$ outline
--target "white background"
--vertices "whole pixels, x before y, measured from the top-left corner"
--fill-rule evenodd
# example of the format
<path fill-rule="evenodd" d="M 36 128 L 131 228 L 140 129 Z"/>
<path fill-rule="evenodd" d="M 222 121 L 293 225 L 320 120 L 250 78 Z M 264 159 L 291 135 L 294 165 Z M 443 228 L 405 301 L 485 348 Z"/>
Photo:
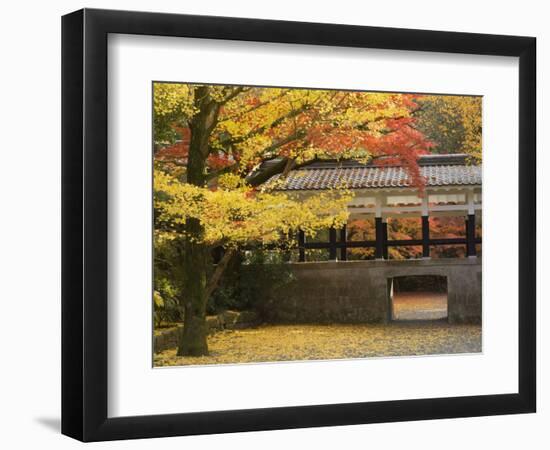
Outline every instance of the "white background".
<path fill-rule="evenodd" d="M 111 36 L 109 44 L 109 228 L 109 387 L 109 416 L 120 416 L 354 402 L 507 393 L 517 392 L 517 220 L 509 220 L 517 215 L 517 110 L 508 106 L 518 103 L 518 58 L 334 48 L 257 43 L 226 42 L 141 36 Z M 371 358 L 360 360 L 168 368 L 151 370 L 151 190 L 151 79 L 247 84 L 390 90 L 464 94 L 483 94 L 483 170 L 484 182 L 483 305 L 483 354 L 409 358 Z M 181 391 L 181 383 L 196 386 L 217 386 L 220 379 L 231 388 L 218 395 L 205 396 L 203 390 Z M 502 242 L 508 242 L 507 259 L 503 257 Z M 218 68 L 232 66 L 230 73 Z M 504 185 L 508 195 L 502 195 Z"/>
<path fill-rule="evenodd" d="M 2 144 L 3 160 L 1 181 L 2 209 L 1 235 L 3 316 L 0 328 L 3 358 L 0 386 L 2 432 L 0 442 L 7 448 L 73 448 L 81 444 L 59 435 L 60 309 L 60 15 L 83 6 L 282 19 L 511 34 L 536 35 L 539 39 L 539 109 L 539 150 L 549 134 L 543 130 L 543 107 L 550 105 L 547 88 L 550 65 L 550 34 L 542 1 L 496 2 L 463 1 L 459 3 L 393 1 L 372 3 L 345 1 L 277 2 L 213 1 L 200 3 L 127 1 L 98 2 L 91 0 L 84 4 L 79 2 L 21 2 L 4 5 L 1 18 L 2 48 Z M 539 388 L 539 414 L 512 416 L 269 432 L 96 444 L 102 448 L 149 448 L 153 445 L 168 448 L 191 446 L 202 448 L 271 448 L 309 446 L 324 448 L 346 445 L 398 448 L 439 448 L 443 445 L 448 449 L 479 448 L 548 448 L 547 424 L 550 419 L 550 393 L 543 383 Z M 540 325 L 550 319 L 548 307 L 542 303 L 548 289 L 539 281 L 539 381 L 549 377 L 548 356 L 543 358 L 550 336 Z M 550 164 L 550 157 L 539 151 L 539 228 L 549 220 L 542 198 L 547 196 L 550 183 L 543 179 L 543 168 Z M 539 233 L 539 255 L 550 250 L 548 238 Z M 549 265 L 539 256 L 539 278 L 543 277 Z M 232 387 L 211 389 L 211 395 Z"/>

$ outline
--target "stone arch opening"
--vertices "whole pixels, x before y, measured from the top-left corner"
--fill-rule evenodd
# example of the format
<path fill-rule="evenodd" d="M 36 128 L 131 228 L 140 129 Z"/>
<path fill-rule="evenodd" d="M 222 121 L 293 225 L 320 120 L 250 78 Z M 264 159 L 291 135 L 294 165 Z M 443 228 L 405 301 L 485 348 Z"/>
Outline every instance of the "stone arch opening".
<path fill-rule="evenodd" d="M 398 276 L 388 279 L 388 290 L 390 306 L 390 321 L 448 320 L 448 282 L 446 276 L 438 275 L 413 275 L 411 276 Z"/>

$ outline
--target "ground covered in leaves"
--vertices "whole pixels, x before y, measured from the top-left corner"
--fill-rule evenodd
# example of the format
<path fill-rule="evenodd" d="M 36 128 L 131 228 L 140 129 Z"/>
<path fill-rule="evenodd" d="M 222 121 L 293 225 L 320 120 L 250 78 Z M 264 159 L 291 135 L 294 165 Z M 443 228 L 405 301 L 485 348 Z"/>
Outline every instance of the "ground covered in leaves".
<path fill-rule="evenodd" d="M 345 324 L 331 325 L 265 325 L 255 328 L 239 330 L 228 330 L 212 334 L 208 339 L 210 355 L 205 357 L 177 357 L 175 348 L 154 355 L 154 366 L 225 364 L 280 361 L 338 359 L 391 356 L 473 353 L 481 351 L 481 325 L 450 325 L 444 321 L 402 321 L 383 325 L 367 324 L 349 325 Z"/>
<path fill-rule="evenodd" d="M 423 292 L 403 292 L 401 293 L 395 293 L 393 299 L 393 317 L 397 320 L 435 320 L 442 319 L 447 317 L 447 293 Z"/>

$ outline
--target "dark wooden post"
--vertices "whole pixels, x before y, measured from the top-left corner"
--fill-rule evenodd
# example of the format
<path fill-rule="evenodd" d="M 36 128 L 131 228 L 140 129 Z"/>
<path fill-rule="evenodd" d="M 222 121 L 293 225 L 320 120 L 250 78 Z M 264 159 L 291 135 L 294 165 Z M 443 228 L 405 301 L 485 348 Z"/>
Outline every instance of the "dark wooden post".
<path fill-rule="evenodd" d="M 298 238 L 299 258 L 299 262 L 305 262 L 305 247 L 304 249 L 305 242 L 305 234 L 303 230 L 299 230 L 298 233 Z"/>
<path fill-rule="evenodd" d="M 383 240 L 383 250 L 382 254 L 384 259 L 389 259 L 388 254 L 388 226 L 387 221 L 383 220 L 382 223 L 382 228 L 383 234 L 382 232 Z"/>
<path fill-rule="evenodd" d="M 340 241 L 343 245 L 340 249 L 340 258 L 343 262 L 347 260 L 347 248 L 346 244 L 347 240 L 347 231 L 346 224 L 344 224 L 342 228 L 340 230 Z"/>
<path fill-rule="evenodd" d="M 429 216 L 422 216 L 422 257 L 425 258 L 429 258 L 430 256 L 430 247 L 429 243 L 430 243 L 429 220 Z"/>
<path fill-rule="evenodd" d="M 467 256 L 476 256 L 475 232 L 476 221 L 475 220 L 475 214 L 469 214 L 466 221 L 466 226 L 467 248 Z"/>
<path fill-rule="evenodd" d="M 384 242 L 382 217 L 375 217 L 375 234 L 376 238 L 375 257 L 377 259 L 383 259 L 383 252 Z"/>
<path fill-rule="evenodd" d="M 335 260 L 337 259 L 337 255 L 336 238 L 337 238 L 336 229 L 332 226 L 329 230 L 329 245 L 330 243 L 329 252 L 329 259 L 331 260 Z"/>

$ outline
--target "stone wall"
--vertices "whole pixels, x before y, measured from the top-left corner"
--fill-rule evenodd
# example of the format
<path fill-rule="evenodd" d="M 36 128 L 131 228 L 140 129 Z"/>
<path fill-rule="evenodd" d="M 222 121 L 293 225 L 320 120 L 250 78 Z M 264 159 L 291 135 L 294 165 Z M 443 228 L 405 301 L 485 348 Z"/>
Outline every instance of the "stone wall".
<path fill-rule="evenodd" d="M 457 258 L 455 259 L 430 259 L 395 261 L 363 261 L 295 263 L 291 264 L 295 280 L 277 291 L 269 293 L 259 306 L 260 313 L 265 321 L 277 323 L 362 323 L 368 322 L 387 323 L 391 317 L 390 285 L 393 277 L 408 276 L 435 275 L 447 277 L 448 301 L 448 318 L 450 323 L 481 323 L 481 258 Z"/>

